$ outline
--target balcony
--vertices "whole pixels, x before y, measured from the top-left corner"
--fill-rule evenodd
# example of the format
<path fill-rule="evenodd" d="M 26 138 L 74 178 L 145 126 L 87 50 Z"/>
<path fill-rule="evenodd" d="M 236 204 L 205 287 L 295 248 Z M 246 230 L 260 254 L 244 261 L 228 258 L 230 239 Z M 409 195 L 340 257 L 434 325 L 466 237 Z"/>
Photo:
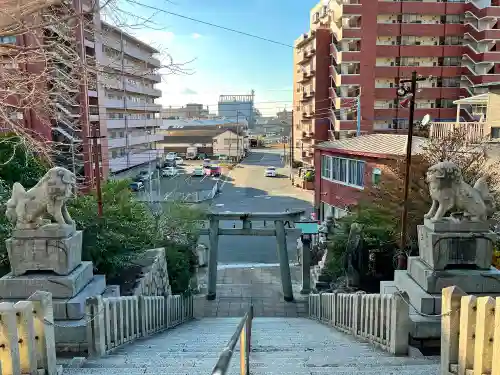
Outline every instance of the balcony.
<path fill-rule="evenodd" d="M 124 119 L 107 119 L 106 123 L 108 129 L 115 129 L 136 128 L 142 128 L 159 127 L 161 124 L 159 119 L 127 119 L 127 124 Z"/>
<path fill-rule="evenodd" d="M 137 59 L 146 62 L 156 68 L 160 68 L 161 64 L 160 60 L 154 56 L 148 51 L 139 48 L 129 44 L 126 44 L 123 49 L 124 53 Z M 105 35 L 102 39 L 102 43 L 106 46 L 108 46 L 118 51 L 122 51 L 121 42 L 116 38 L 111 35 Z"/>
<path fill-rule="evenodd" d="M 500 29 L 490 29 L 479 31 L 475 26 L 470 23 L 469 23 L 465 25 L 465 32 L 466 32 L 472 35 L 477 41 L 484 40 L 500 40 Z"/>
<path fill-rule="evenodd" d="M 480 9 L 473 3 L 466 3 L 465 6 L 465 11 L 467 12 L 471 12 L 475 17 L 479 19 L 487 17 L 496 18 L 500 17 L 500 7 L 498 6 L 489 6 L 485 8 Z"/>
<path fill-rule="evenodd" d="M 121 138 L 108 138 L 108 149 L 126 147 L 127 145 L 127 139 L 128 137 L 128 146 L 130 147 L 136 145 L 143 144 L 147 144 L 153 142 L 164 141 L 164 135 L 160 134 L 152 134 L 150 135 L 147 134 L 143 135 L 129 135 L 126 139 L 125 137 Z"/>
<path fill-rule="evenodd" d="M 155 160 L 163 155 L 163 150 L 159 149 L 154 149 L 152 150 L 147 150 L 143 152 L 137 153 L 130 153 L 128 157 L 126 155 L 114 158 L 109 157 L 109 168 L 111 172 L 116 172 L 137 166 L 147 163 L 151 160 Z"/>
<path fill-rule="evenodd" d="M 375 78 L 382 77 L 386 78 L 403 77 L 411 77 L 412 71 L 417 70 L 418 74 L 425 76 L 432 76 L 455 77 L 461 75 L 462 69 L 461 67 L 449 66 L 451 67 L 436 67 L 420 66 L 416 67 L 402 66 L 375 66 Z"/>
<path fill-rule="evenodd" d="M 304 33 L 296 42 L 295 47 L 298 48 L 302 46 L 313 39 L 315 35 L 315 31 L 314 30 L 308 33 Z"/>
<path fill-rule="evenodd" d="M 124 104 L 124 99 L 111 99 L 107 98 L 105 101 L 105 105 L 107 108 L 130 109 L 130 110 L 158 112 L 161 110 L 161 105 L 153 103 L 142 103 L 134 102 L 130 100 L 126 100 Z"/>
<path fill-rule="evenodd" d="M 456 130 L 464 134 L 466 141 L 472 143 L 478 143 L 485 139 L 487 130 L 487 122 L 430 122 L 430 130 L 429 137 L 431 138 L 444 139 L 449 138 Z"/>
<path fill-rule="evenodd" d="M 124 86 L 121 81 L 105 79 L 104 78 L 103 83 L 106 87 L 111 88 L 117 90 L 122 90 L 125 86 L 125 91 L 130 92 L 139 93 L 145 95 L 157 97 L 161 97 L 162 93 L 161 90 L 141 85 L 133 85 L 126 83 Z"/>

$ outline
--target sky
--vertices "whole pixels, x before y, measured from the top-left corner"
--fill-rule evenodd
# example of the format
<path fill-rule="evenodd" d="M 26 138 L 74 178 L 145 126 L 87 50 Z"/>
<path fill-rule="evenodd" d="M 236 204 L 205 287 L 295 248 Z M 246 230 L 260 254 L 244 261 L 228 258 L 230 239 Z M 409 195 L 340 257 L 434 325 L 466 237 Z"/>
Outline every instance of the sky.
<path fill-rule="evenodd" d="M 208 105 L 210 112 L 216 113 L 218 99 L 219 95 L 250 94 L 251 89 L 255 90 L 256 107 L 265 115 L 273 115 L 279 110 L 292 108 L 292 99 L 293 49 L 288 46 L 279 45 L 224 30 L 165 13 L 163 10 L 270 39 L 293 46 L 294 40 L 309 29 L 309 10 L 320 0 L 121 0 L 124 4 L 119 8 L 130 14 L 138 15 L 135 20 L 128 14 L 127 24 L 138 25 L 126 30 L 140 39 L 151 44 L 161 51 L 162 64 L 168 65 L 171 57 L 174 63 L 181 64 L 186 74 L 163 74 L 163 81 L 156 87 L 162 90 L 163 96 L 156 101 L 164 106 L 179 107 L 190 102 Z M 147 6 L 160 9 L 155 10 Z"/>

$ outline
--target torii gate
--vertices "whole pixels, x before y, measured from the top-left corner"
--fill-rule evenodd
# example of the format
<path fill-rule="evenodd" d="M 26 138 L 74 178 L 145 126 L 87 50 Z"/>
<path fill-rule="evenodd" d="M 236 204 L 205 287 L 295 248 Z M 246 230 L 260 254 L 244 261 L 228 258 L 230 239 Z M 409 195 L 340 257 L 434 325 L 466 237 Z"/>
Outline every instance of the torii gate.
<path fill-rule="evenodd" d="M 292 286 L 287 247 L 285 221 L 291 224 L 299 220 L 300 217 L 304 215 L 305 210 L 296 210 L 278 213 L 274 212 L 231 212 L 211 213 L 208 215 L 209 221 L 209 230 L 201 230 L 202 234 L 208 234 L 210 243 L 208 269 L 208 287 L 207 300 L 214 300 L 216 296 L 217 268 L 218 258 L 218 240 L 220 235 L 237 235 L 260 236 L 275 236 L 277 241 L 281 277 L 284 300 L 289 302 L 294 300 Z M 303 256 L 302 261 L 303 273 L 303 291 L 309 294 L 310 286 L 309 256 Z M 218 226 L 220 220 L 242 220 L 242 229 L 233 228 L 222 229 Z M 274 221 L 275 229 L 261 228 L 252 229 L 252 220 L 257 221 Z"/>

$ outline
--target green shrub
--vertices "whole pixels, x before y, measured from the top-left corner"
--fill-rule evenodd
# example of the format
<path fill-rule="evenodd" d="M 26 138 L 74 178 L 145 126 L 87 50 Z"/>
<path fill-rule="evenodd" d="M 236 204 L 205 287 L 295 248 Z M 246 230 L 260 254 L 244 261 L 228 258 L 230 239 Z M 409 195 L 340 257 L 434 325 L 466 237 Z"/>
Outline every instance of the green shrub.
<path fill-rule="evenodd" d="M 369 248 L 381 247 L 390 244 L 395 244 L 395 240 L 397 235 L 397 223 L 393 219 L 393 214 L 382 207 L 377 206 L 373 204 L 365 204 L 355 207 L 349 215 L 337 220 L 338 227 L 328 243 L 328 258 L 325 273 L 333 277 L 338 277 L 344 273 L 344 259 L 350 230 L 352 223 L 357 223 L 363 225 L 363 241 L 365 246 Z"/>

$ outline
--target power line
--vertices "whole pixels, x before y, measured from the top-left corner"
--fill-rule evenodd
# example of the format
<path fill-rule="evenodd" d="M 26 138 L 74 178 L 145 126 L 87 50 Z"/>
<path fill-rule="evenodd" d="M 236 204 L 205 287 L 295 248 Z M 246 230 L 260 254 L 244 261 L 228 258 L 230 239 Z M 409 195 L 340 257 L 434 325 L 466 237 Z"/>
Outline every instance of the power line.
<path fill-rule="evenodd" d="M 156 7 L 152 6 L 133 0 L 129 0 L 130 3 L 133 3 L 146 8 L 181 18 L 206 25 L 224 30 L 242 35 L 253 38 L 279 45 L 291 48 L 295 46 L 281 42 L 242 31 L 235 29 L 227 27 L 204 21 L 172 12 Z"/>

